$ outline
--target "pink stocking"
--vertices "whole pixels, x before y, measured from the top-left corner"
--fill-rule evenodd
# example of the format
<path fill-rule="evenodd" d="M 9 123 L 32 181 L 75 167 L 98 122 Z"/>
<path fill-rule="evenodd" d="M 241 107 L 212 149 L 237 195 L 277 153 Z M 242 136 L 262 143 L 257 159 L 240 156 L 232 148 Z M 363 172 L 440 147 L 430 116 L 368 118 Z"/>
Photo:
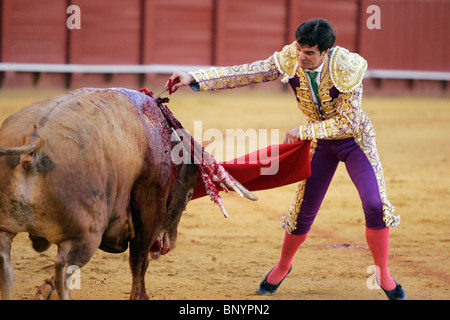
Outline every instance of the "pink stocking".
<path fill-rule="evenodd" d="M 389 228 L 388 227 L 381 229 L 372 229 L 366 228 L 366 239 L 369 247 L 372 253 L 375 265 L 379 268 L 379 272 L 376 274 L 379 285 L 384 289 L 388 291 L 396 288 L 396 284 L 390 275 L 387 265 L 388 258 L 389 244 Z"/>
<path fill-rule="evenodd" d="M 306 240 L 308 233 L 301 235 L 293 235 L 286 232 L 285 235 L 281 253 L 281 256 L 279 261 L 275 268 L 271 272 L 266 281 L 271 284 L 276 284 L 280 282 L 286 275 L 291 267 L 292 261 L 301 244 Z"/>

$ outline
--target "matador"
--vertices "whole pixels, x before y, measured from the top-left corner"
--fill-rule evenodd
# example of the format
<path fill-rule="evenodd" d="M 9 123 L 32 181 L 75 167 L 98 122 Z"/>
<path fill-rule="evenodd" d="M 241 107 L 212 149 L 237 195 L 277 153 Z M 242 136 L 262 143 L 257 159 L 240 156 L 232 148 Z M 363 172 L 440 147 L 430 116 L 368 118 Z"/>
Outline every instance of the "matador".
<path fill-rule="evenodd" d="M 334 46 L 335 40 L 334 29 L 326 19 L 312 19 L 302 23 L 296 31 L 296 40 L 273 54 L 268 59 L 230 67 L 218 67 L 186 73 L 177 71 L 169 79 L 181 81 L 174 89 L 188 84 L 197 91 L 232 89 L 279 79 L 292 88 L 300 110 L 306 117 L 307 123 L 288 131 L 283 143 L 291 143 L 299 140 L 311 140 L 310 154 L 311 168 L 311 176 L 300 182 L 293 203 L 281 219 L 281 224 L 286 230 L 280 259 L 277 264 L 266 276 L 257 290 L 258 294 L 273 295 L 292 268 L 292 261 L 296 253 L 307 237 L 339 162 L 344 162 L 348 173 L 358 191 L 361 200 L 365 218 L 366 239 L 377 267 L 376 279 L 389 299 L 405 299 L 406 295 L 403 289 L 390 275 L 387 267 L 389 238 L 389 227 L 396 227 L 400 221 L 400 216 L 396 214 L 387 196 L 383 170 L 377 150 L 375 130 L 369 118 L 362 109 L 363 79 L 367 66 L 367 61 L 357 53 L 353 53 L 340 46 Z"/>

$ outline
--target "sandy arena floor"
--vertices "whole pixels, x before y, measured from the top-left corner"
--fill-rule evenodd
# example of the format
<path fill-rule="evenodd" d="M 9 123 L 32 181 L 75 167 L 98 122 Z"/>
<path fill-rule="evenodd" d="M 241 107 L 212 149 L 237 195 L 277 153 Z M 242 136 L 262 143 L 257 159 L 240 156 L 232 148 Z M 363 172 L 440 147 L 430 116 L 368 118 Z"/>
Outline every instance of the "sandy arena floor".
<path fill-rule="evenodd" d="M 365 241 L 363 213 L 357 192 L 346 172 L 345 167 L 340 164 L 308 239 L 295 257 L 293 270 L 273 298 L 254 295 L 259 283 L 278 260 L 284 232 L 280 227 L 280 217 L 289 206 L 295 194 L 296 184 L 275 189 L 255 192 L 260 201 L 251 202 L 234 194 L 224 194 L 224 203 L 230 217 L 224 218 L 218 207 L 207 198 L 191 201 L 181 220 L 176 250 L 150 263 L 146 278 L 148 294 L 152 300 L 277 300 L 386 300 L 383 291 L 369 288 L 372 258 Z M 450 269 L 450 223 L 449 219 L 450 195 L 450 100 L 442 98 L 394 97 L 364 97 L 363 105 L 377 131 L 379 152 L 383 163 L 389 198 L 402 218 L 400 226 L 391 230 L 390 258 L 389 262 L 391 275 L 405 288 L 409 299 L 417 300 L 449 299 Z M 303 123 L 304 119 L 297 107 L 292 93 L 263 93 L 250 90 L 235 90 L 231 92 L 194 94 L 185 90 L 171 97 L 169 106 L 181 123 L 193 133 L 194 120 L 201 121 L 203 131 L 212 128 L 224 131 L 228 129 L 279 129 L 281 142 L 285 131 Z M 131 283 L 127 252 L 120 254 L 109 254 L 99 250 L 92 259 L 81 271 L 81 289 L 72 291 L 73 300 L 124 300 L 129 298 Z M 13 242 L 12 257 L 15 273 L 13 299 L 32 299 L 38 286 L 53 273 L 53 261 L 56 250 L 55 245 L 42 254 L 34 252 L 26 234 L 19 234 Z M 0 94 L 0 121 L 16 110 L 38 99 L 59 93 L 47 91 L 2 90 Z"/>

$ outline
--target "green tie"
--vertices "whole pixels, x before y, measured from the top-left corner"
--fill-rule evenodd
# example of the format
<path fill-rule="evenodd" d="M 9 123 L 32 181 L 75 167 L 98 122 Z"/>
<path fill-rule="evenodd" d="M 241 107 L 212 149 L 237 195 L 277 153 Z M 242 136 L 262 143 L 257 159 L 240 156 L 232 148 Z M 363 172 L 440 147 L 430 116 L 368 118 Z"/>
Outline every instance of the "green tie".
<path fill-rule="evenodd" d="M 321 102 L 318 93 L 318 86 L 316 81 L 316 77 L 318 73 L 318 72 L 307 72 L 311 80 L 311 82 L 316 98 L 317 101 L 319 106 L 321 105 Z"/>

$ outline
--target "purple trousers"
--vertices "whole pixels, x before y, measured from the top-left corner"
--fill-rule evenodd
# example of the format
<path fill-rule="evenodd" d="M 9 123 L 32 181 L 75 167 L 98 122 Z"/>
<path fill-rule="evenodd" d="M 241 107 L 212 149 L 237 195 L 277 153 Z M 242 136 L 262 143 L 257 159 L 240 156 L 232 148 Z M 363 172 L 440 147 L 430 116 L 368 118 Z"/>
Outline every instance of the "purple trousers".
<path fill-rule="evenodd" d="M 291 233 L 297 235 L 301 235 L 309 232 L 340 161 L 344 162 L 348 173 L 350 177 L 357 189 L 362 203 L 367 228 L 374 229 L 386 228 L 386 224 L 383 220 L 383 206 L 377 182 L 374 171 L 365 154 L 352 138 L 336 140 L 318 140 L 316 148 L 311 161 L 311 175 L 306 181 L 303 199 L 297 219 L 297 228 Z"/>

